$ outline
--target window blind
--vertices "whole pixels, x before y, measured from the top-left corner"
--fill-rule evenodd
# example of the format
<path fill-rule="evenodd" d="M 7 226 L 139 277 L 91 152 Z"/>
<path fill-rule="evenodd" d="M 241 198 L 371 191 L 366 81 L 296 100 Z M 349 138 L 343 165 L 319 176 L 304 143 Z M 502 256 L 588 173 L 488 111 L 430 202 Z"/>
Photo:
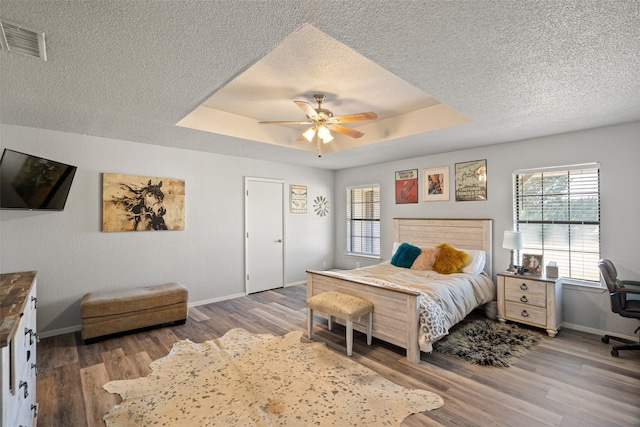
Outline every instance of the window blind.
<path fill-rule="evenodd" d="M 595 163 L 561 168 L 515 171 L 514 176 L 514 220 L 518 231 L 522 232 L 524 247 L 521 253 L 534 254 L 542 254 L 544 264 L 554 260 L 558 264 L 560 276 L 589 281 L 599 281 L 599 271 L 596 264 L 600 258 L 600 200 L 599 165 Z"/>
<path fill-rule="evenodd" d="M 378 185 L 355 187 L 347 188 L 347 252 L 351 254 L 356 254 L 374 256 L 380 256 L 380 194 Z"/>

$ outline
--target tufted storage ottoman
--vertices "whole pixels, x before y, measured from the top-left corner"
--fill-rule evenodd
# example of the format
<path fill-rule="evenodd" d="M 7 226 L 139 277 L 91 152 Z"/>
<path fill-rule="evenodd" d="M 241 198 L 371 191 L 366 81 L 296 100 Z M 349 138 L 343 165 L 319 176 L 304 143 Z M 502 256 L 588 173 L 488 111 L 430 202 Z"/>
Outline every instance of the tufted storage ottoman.
<path fill-rule="evenodd" d="M 85 294 L 81 303 L 81 335 L 84 340 L 126 331 L 173 322 L 181 324 L 185 323 L 187 316 L 188 290 L 179 283 L 174 282 L 159 285 L 113 291 L 97 292 Z"/>
<path fill-rule="evenodd" d="M 311 297 L 307 300 L 307 316 L 308 338 L 311 339 L 312 326 L 313 320 L 313 311 L 316 310 L 326 314 L 328 317 L 328 329 L 332 330 L 333 317 L 337 317 L 346 320 L 346 331 L 347 353 L 348 357 L 352 355 L 353 341 L 353 321 L 359 319 L 363 316 L 368 314 L 367 344 L 370 345 L 372 341 L 373 304 L 369 301 L 358 297 L 338 292 L 331 291 L 318 294 Z"/>

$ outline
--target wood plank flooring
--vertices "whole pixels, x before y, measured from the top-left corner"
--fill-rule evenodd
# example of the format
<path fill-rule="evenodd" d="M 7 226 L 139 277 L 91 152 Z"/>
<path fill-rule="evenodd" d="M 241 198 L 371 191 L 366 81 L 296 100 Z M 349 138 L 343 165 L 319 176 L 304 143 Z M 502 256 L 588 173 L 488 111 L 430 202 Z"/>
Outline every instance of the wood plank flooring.
<path fill-rule="evenodd" d="M 433 391 L 444 398 L 445 404 L 441 409 L 409 416 L 403 426 L 556 426 L 567 427 L 640 426 L 640 351 L 621 352 L 618 359 L 610 355 L 610 345 L 601 343 L 600 336 L 564 329 L 554 339 L 544 335 L 542 342 L 508 368 L 480 367 L 454 357 L 437 353 L 422 354 L 419 366 L 407 362 L 401 349 L 374 339 L 373 346 L 366 346 L 366 335 L 355 332 L 353 359 L 403 386 Z M 42 339 L 38 348 L 39 373 L 37 383 L 38 427 L 103 426 L 102 416 L 121 399 L 103 390 L 102 385 L 110 380 L 134 378 L 148 374 L 151 361 L 166 355 L 175 341 L 187 339 L 198 342 L 219 337 L 232 328 L 241 327 L 253 333 L 285 334 L 295 330 L 305 331 L 305 287 L 296 286 L 191 308 L 185 325 L 152 329 L 108 339 L 87 345 L 81 339 L 78 332 Z M 338 325 L 329 333 L 319 317 L 314 324 L 314 339 L 345 355 L 344 328 Z"/>

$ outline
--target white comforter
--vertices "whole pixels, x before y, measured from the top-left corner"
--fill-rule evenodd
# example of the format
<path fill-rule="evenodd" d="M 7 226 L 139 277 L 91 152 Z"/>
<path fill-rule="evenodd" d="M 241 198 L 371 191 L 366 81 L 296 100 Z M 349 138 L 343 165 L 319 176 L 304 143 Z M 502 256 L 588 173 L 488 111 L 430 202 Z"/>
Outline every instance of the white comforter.
<path fill-rule="evenodd" d="M 474 275 L 460 273 L 456 274 L 439 274 L 432 270 L 414 270 L 392 266 L 388 261 L 383 263 L 353 270 L 326 271 L 322 273 L 346 279 L 355 279 L 368 283 L 391 287 L 408 289 L 420 292 L 420 323 L 419 344 L 421 351 L 432 352 L 432 343 L 447 335 L 451 327 L 463 319 L 476 307 L 494 300 L 496 289 L 494 283 L 486 274 Z"/>

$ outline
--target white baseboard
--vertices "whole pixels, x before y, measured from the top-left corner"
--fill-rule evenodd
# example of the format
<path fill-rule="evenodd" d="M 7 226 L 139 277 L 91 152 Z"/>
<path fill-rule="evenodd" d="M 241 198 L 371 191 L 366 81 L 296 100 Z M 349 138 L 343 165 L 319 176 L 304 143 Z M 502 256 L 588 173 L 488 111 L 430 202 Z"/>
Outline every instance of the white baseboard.
<path fill-rule="evenodd" d="M 289 287 L 293 286 L 302 285 L 306 284 L 306 280 L 304 280 L 302 281 L 289 283 L 284 285 L 284 287 Z"/>
<path fill-rule="evenodd" d="M 46 338 L 54 336 L 61 335 L 69 333 L 73 333 L 81 330 L 81 325 L 76 325 L 69 327 L 55 330 L 42 332 L 38 332 L 38 336 L 41 338 Z"/>
<path fill-rule="evenodd" d="M 589 333 L 600 336 L 609 335 L 618 336 L 616 337 L 625 338 L 632 341 L 637 341 L 639 337 L 631 335 L 623 335 L 611 332 L 601 330 L 587 327 L 580 325 L 564 322 L 563 321 L 562 326 L 566 328 L 583 332 Z"/>
<path fill-rule="evenodd" d="M 234 294 L 226 296 L 198 301 L 188 303 L 188 307 L 193 307 L 212 303 L 234 299 L 240 297 L 246 296 L 246 294 L 244 293 L 237 293 L 239 294 Z"/>

